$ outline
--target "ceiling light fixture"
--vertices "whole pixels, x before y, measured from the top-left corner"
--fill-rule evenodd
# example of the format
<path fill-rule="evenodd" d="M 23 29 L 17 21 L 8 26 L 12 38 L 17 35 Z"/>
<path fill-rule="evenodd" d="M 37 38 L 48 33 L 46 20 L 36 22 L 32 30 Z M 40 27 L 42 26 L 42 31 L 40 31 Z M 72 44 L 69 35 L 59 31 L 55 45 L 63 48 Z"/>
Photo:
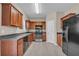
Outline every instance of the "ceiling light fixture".
<path fill-rule="evenodd" d="M 35 3 L 35 9 L 37 14 L 39 14 L 39 7 L 38 3 Z"/>

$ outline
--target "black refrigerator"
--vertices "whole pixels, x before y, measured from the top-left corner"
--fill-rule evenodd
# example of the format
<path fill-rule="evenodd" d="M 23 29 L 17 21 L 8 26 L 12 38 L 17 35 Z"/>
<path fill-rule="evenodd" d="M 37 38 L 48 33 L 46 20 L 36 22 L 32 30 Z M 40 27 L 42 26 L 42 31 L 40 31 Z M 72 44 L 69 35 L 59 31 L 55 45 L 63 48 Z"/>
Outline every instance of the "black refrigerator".
<path fill-rule="evenodd" d="M 64 21 L 63 24 L 64 24 L 63 29 L 63 40 L 62 49 L 65 54 L 69 56 L 79 56 L 79 14 L 77 15 L 76 15 L 70 18 L 69 19 Z"/>

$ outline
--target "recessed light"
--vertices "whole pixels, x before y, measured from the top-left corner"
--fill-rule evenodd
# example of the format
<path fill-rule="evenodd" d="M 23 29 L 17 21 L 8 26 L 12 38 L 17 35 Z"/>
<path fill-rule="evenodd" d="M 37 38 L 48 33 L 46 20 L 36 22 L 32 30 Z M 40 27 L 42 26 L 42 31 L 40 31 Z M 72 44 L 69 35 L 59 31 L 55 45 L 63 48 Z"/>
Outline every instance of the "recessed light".
<path fill-rule="evenodd" d="M 35 10 L 38 15 L 39 13 L 39 4 L 37 3 L 35 3 Z"/>

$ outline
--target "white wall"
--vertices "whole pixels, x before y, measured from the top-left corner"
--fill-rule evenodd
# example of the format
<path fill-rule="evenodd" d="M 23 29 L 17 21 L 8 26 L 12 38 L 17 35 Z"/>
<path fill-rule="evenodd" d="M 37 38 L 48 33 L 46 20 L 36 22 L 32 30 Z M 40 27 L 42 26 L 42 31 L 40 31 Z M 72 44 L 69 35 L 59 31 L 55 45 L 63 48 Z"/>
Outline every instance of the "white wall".
<path fill-rule="evenodd" d="M 57 45 L 57 35 L 56 22 L 56 13 L 54 11 L 54 13 L 47 15 L 46 22 L 46 32 L 47 38 L 46 39 L 48 40 L 46 41 L 54 44 Z"/>
<path fill-rule="evenodd" d="M 57 32 L 62 32 L 62 28 L 61 25 L 62 25 L 61 23 L 61 19 L 64 15 L 64 12 L 56 12 L 56 20 L 57 28 Z"/>
<path fill-rule="evenodd" d="M 70 13 L 74 13 L 79 14 L 79 4 L 75 4 L 75 5 L 65 12 L 65 16 L 66 15 Z"/>

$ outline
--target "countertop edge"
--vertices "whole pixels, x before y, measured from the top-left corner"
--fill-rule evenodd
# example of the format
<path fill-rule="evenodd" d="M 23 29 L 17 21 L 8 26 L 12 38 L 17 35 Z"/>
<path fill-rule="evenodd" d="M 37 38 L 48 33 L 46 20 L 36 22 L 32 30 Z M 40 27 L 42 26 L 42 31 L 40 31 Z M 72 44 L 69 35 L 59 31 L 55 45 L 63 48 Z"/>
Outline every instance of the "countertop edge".
<path fill-rule="evenodd" d="M 24 33 L 20 34 L 16 35 L 16 33 L 13 37 L 12 35 L 8 36 L 0 36 L 0 40 L 18 40 L 27 36 L 33 33 Z"/>

